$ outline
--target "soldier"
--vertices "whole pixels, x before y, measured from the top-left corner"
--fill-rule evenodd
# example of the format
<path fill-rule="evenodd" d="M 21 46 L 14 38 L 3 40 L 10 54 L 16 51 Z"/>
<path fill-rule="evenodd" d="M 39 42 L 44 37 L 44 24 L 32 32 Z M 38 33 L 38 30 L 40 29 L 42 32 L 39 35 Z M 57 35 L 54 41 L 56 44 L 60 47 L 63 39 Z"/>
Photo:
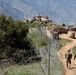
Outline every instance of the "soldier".
<path fill-rule="evenodd" d="M 74 61 L 76 58 L 76 52 L 74 55 Z"/>
<path fill-rule="evenodd" d="M 68 68 L 70 69 L 72 56 L 72 52 L 71 54 L 69 49 L 68 51 L 69 52 L 65 54 L 66 62 L 67 69 Z M 69 67 L 68 66 L 69 64 Z"/>

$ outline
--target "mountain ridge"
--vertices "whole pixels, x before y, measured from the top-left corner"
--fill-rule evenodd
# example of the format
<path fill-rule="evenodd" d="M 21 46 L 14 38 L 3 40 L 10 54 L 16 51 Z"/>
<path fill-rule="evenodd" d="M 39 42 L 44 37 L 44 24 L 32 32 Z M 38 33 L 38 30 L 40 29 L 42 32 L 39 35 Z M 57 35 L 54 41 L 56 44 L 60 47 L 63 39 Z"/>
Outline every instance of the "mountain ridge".
<path fill-rule="evenodd" d="M 20 19 L 18 18 L 22 19 L 24 15 L 24 13 L 20 11 L 19 10 L 14 8 L 8 4 L 2 1 L 0 1 L 0 13 L 3 14 L 7 15 L 8 16 L 12 16 L 13 19 Z M 21 14 L 21 16 L 17 15 L 20 14 Z"/>
<path fill-rule="evenodd" d="M 12 10 L 16 9 L 18 13 L 19 12 L 22 12 L 19 14 L 17 14 L 17 16 L 19 19 L 29 18 L 37 15 L 49 16 L 50 20 L 51 19 L 55 22 L 61 24 L 61 23 L 74 24 L 76 23 L 75 21 L 76 19 L 76 14 L 75 14 L 76 12 L 75 8 L 76 10 L 76 1 L 74 0 L 68 0 L 70 1 L 66 0 L 44 0 L 46 1 L 42 0 L 31 0 L 33 1 L 29 0 L 10 0 L 12 1 L 8 0 L 4 0 L 6 1 L 2 1 L 7 4 L 8 4 L 8 6 L 12 7 L 10 8 L 9 7 L 7 8 L 5 9 L 8 9 L 9 8 L 9 9 L 9 13 L 11 11 L 13 13 L 11 10 L 14 9 Z M 11 15 L 15 18 L 14 14 Z M 21 18 L 19 17 L 18 16 L 23 16 Z M 5 13 L 8 11 L 4 11 Z M 1 4 L 0 6 L 1 8 Z M 1 1 L 3 0 L 0 0 Z M 16 11 L 15 12 L 16 14 Z"/>

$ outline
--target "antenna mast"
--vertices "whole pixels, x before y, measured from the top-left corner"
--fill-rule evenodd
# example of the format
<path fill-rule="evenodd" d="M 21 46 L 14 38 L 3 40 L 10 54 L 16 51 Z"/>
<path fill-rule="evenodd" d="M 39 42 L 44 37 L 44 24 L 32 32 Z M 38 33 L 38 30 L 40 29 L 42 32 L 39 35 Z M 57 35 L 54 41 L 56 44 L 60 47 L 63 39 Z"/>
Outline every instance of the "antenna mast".
<path fill-rule="evenodd" d="M 46 16 L 48 16 L 48 0 L 46 2 Z"/>

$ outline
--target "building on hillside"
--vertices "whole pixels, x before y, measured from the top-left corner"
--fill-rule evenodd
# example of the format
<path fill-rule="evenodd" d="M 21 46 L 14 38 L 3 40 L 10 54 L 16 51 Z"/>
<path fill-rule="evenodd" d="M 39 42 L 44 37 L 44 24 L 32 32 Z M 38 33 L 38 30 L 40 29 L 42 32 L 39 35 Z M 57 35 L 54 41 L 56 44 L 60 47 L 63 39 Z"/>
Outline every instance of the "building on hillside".
<path fill-rule="evenodd" d="M 59 34 L 66 33 L 67 35 L 69 28 L 67 27 L 59 27 Z"/>
<path fill-rule="evenodd" d="M 39 21 L 42 21 L 46 23 L 52 22 L 52 20 L 49 20 L 48 16 L 43 16 L 37 15 L 39 16 L 35 16 L 34 18 Z"/>
<path fill-rule="evenodd" d="M 75 31 L 68 31 L 68 37 L 71 38 L 75 39 Z"/>
<path fill-rule="evenodd" d="M 47 36 L 48 36 L 53 39 L 59 39 L 59 34 L 66 33 L 67 35 L 69 28 L 68 27 L 58 26 L 54 24 L 52 25 L 51 26 L 47 28 Z"/>
<path fill-rule="evenodd" d="M 51 26 L 46 29 L 47 35 L 49 38 L 53 40 L 54 39 L 59 39 L 59 32 L 58 28 L 55 24 Z"/>
<path fill-rule="evenodd" d="M 70 38 L 75 39 L 76 37 L 76 27 L 72 27 L 62 26 L 58 26 L 54 24 L 50 26 L 49 26 L 46 31 L 47 32 L 47 36 L 51 38 L 52 39 L 59 39 L 59 34 L 67 34 L 68 38 Z"/>
<path fill-rule="evenodd" d="M 36 16 L 32 17 L 34 18 L 29 19 L 25 19 L 22 21 L 32 23 L 36 21 L 41 21 L 45 23 L 53 22 L 51 21 L 53 20 L 49 20 L 47 16 L 43 16 L 40 15 Z"/>
<path fill-rule="evenodd" d="M 76 27 L 69 27 L 69 30 L 74 31 L 76 31 Z"/>
<path fill-rule="evenodd" d="M 47 34 L 48 37 L 53 40 L 55 39 L 59 39 L 59 34 L 56 32 L 52 31 L 52 32 L 48 30 L 46 30 Z"/>

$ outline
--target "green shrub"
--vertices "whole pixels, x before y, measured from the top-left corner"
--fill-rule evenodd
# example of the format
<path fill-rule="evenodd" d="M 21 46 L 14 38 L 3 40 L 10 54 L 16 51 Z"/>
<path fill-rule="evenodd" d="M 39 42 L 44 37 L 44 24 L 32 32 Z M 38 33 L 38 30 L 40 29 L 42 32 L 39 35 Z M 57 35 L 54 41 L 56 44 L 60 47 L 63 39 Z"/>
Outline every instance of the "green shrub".
<path fill-rule="evenodd" d="M 64 46 L 66 43 L 71 42 L 69 40 L 61 38 L 62 39 L 58 40 L 59 46 L 60 47 Z"/>
<path fill-rule="evenodd" d="M 73 54 L 75 54 L 76 52 L 76 45 L 72 50 Z"/>

